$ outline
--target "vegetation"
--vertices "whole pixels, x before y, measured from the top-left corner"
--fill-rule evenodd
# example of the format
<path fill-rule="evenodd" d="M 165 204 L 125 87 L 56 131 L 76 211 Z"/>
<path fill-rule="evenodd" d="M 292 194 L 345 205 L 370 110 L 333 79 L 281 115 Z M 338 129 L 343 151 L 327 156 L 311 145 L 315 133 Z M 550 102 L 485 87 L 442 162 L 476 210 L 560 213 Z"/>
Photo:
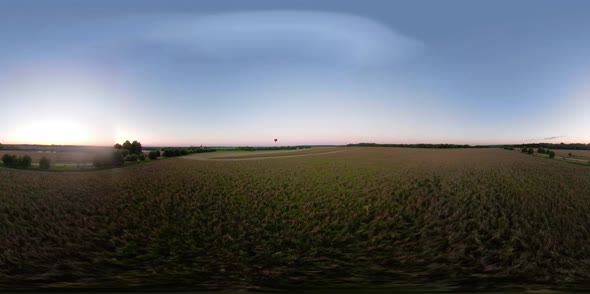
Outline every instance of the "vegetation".
<path fill-rule="evenodd" d="M 121 150 L 113 150 L 115 151 L 100 154 L 95 156 L 93 163 L 94 166 L 98 168 L 115 167 L 124 165 L 124 159 L 123 154 Z"/>
<path fill-rule="evenodd" d="M 131 155 L 127 155 L 124 159 L 126 160 L 124 161 L 130 162 L 134 162 L 138 161 L 138 155 L 134 154 L 129 154 Z"/>
<path fill-rule="evenodd" d="M 32 163 L 32 159 L 30 156 L 26 155 L 20 156 L 8 154 L 4 154 L 2 157 L 3 166 L 10 168 L 30 168 Z"/>
<path fill-rule="evenodd" d="M 537 143 L 533 144 L 527 144 L 515 145 L 515 147 L 520 147 L 518 148 L 526 147 L 535 148 L 556 149 L 560 149 L 581 150 L 590 150 L 590 142 L 589 144 L 577 143 L 572 143 L 568 144 L 564 143 L 557 144 L 549 143 Z"/>
<path fill-rule="evenodd" d="M 45 169 L 45 170 L 49 169 L 51 165 L 51 161 L 50 159 L 46 157 L 42 157 L 39 161 L 39 168 L 41 169 Z"/>
<path fill-rule="evenodd" d="M 160 151 L 156 150 L 155 150 L 148 152 L 148 158 L 151 160 L 156 160 L 159 156 L 160 158 Z"/>
<path fill-rule="evenodd" d="M 173 157 L 182 156 L 194 153 L 216 152 L 216 149 L 205 147 L 189 147 L 185 148 L 181 147 L 168 147 L 162 149 L 162 156 L 167 157 Z"/>
<path fill-rule="evenodd" d="M 16 155 L 6 154 L 5 153 L 2 157 L 3 166 L 8 167 L 16 167 L 17 163 L 18 163 L 18 159 Z"/>
<path fill-rule="evenodd" d="M 174 157 L 188 155 L 188 150 L 187 150 L 183 148 L 164 148 L 162 151 L 162 156 L 167 157 Z"/>
<path fill-rule="evenodd" d="M 549 156 L 549 158 L 553 159 L 555 156 L 555 152 L 553 151 L 547 151 L 547 153 Z"/>
<path fill-rule="evenodd" d="M 452 150 L 393 148 L 341 148 L 346 151 L 313 156 L 253 161 L 208 161 L 177 159 L 164 160 L 123 169 L 76 173 L 30 173 L 12 169 L 0 169 L 0 288 L 79 289 L 87 287 L 142 289 L 166 288 L 191 289 L 294 289 L 317 286 L 422 284 L 456 290 L 491 287 L 566 288 L 584 289 L 590 279 L 589 216 L 590 168 L 530 157 L 497 149 L 458 149 Z"/>
<path fill-rule="evenodd" d="M 445 144 L 388 144 L 366 143 L 359 143 L 355 144 L 349 144 L 345 146 L 350 147 L 393 147 L 416 148 L 424 148 L 445 149 L 469 148 L 487 148 L 490 146 L 475 146 L 467 145 Z"/>
<path fill-rule="evenodd" d="M 123 155 L 126 156 L 129 154 L 138 154 L 136 155 L 142 154 L 142 147 L 141 143 L 137 141 L 133 141 L 132 143 L 128 140 L 126 140 L 122 145 L 118 143 L 114 144 L 114 149 L 121 150 L 126 150 L 126 152 L 123 152 Z"/>

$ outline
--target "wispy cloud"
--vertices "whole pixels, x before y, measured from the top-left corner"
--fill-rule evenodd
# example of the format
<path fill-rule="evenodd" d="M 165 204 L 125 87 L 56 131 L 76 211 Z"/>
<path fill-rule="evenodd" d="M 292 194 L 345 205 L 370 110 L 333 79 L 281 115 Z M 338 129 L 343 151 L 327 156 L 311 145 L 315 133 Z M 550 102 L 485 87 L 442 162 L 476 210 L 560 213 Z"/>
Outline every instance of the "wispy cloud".
<path fill-rule="evenodd" d="M 367 67 L 376 66 L 388 66 L 411 58 L 422 52 L 425 46 L 422 42 L 399 32 L 377 21 L 361 16 L 343 13 L 289 10 L 259 11 L 207 14 L 155 14 L 122 18 L 116 17 L 94 21 L 89 21 L 75 28 L 54 29 L 46 32 L 52 41 L 45 45 L 41 39 L 37 46 L 53 46 L 55 39 L 68 48 L 69 58 L 78 53 L 88 57 L 91 52 L 111 59 L 121 55 L 124 60 L 138 54 L 151 56 L 151 59 L 169 59 L 182 58 L 186 60 L 192 58 L 199 61 L 240 63 L 249 62 L 257 63 L 271 59 L 282 61 Z M 70 38 L 73 31 L 77 33 L 76 38 Z"/>
<path fill-rule="evenodd" d="M 539 138 L 535 138 L 524 140 L 528 142 L 534 141 L 549 140 L 553 140 L 565 137 L 563 136 L 550 136 L 552 137 Z"/>
<path fill-rule="evenodd" d="M 350 14 L 300 11 L 260 11 L 256 12 L 225 13 L 200 16 L 188 16 L 167 18 L 166 15 L 154 22 L 147 29 L 144 37 L 151 41 L 187 48 L 194 54 L 211 58 L 237 60 L 266 58 L 270 57 L 309 60 L 316 62 L 332 62 L 364 66 L 380 66 L 405 59 L 422 49 L 422 43 L 399 33 L 380 23 L 367 18 Z"/>

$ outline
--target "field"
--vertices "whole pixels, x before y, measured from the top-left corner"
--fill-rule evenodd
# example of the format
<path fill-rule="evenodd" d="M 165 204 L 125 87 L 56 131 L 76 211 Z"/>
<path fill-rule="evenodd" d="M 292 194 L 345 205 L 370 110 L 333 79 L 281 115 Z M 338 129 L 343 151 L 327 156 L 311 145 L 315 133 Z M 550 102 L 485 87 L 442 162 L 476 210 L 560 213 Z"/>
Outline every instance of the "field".
<path fill-rule="evenodd" d="M 283 153 L 313 152 L 307 156 L 247 155 L 234 154 L 224 159 L 189 160 L 185 158 L 173 158 L 124 168 L 87 172 L 51 173 L 0 168 L 0 289 L 92 288 L 155 289 L 298 289 L 312 287 L 357 286 L 397 287 L 418 285 L 451 290 L 470 290 L 488 288 L 585 288 L 590 277 L 590 167 L 540 158 L 502 149 L 452 149 L 360 148 L 312 149 L 308 151 L 293 151 Z"/>

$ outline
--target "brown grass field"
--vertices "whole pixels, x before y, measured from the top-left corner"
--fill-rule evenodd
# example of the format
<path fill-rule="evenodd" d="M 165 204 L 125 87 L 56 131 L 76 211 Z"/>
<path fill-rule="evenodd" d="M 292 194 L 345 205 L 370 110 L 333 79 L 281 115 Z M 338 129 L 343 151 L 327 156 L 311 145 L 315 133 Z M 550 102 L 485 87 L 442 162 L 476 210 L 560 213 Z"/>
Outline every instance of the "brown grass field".
<path fill-rule="evenodd" d="M 506 289 L 584 289 L 590 278 L 590 168 L 501 149 L 465 149 L 343 148 L 343 152 L 262 160 L 192 160 L 173 158 L 129 167 L 91 172 L 44 172 L 0 168 L 0 289 L 86 289 L 90 288 L 149 289 L 305 289 L 310 287 L 359 286 L 398 287 L 418 284 L 447 290 Z"/>

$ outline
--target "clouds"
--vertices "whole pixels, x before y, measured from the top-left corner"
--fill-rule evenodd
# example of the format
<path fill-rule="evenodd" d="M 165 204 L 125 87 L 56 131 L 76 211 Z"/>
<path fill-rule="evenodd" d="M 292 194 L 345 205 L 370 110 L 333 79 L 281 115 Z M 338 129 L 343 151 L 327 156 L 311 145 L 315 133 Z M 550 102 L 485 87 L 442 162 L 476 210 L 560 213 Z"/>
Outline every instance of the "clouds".
<path fill-rule="evenodd" d="M 295 11 L 262 11 L 218 14 L 202 16 L 178 16 L 168 19 L 164 16 L 153 22 L 148 28 L 142 40 L 180 48 L 185 48 L 185 52 L 216 60 L 232 60 L 236 61 L 277 59 L 362 66 L 383 66 L 407 59 L 421 50 L 423 46 L 420 42 L 396 32 L 382 24 L 366 18 L 349 14 L 337 13 Z"/>
<path fill-rule="evenodd" d="M 548 140 L 554 140 L 562 138 L 565 138 L 565 136 L 553 136 L 549 137 L 541 138 L 536 138 L 525 140 L 529 142 L 535 141 Z"/>
<path fill-rule="evenodd" d="M 553 137 L 548 137 L 542 139 L 544 140 L 552 140 L 560 138 L 562 138 L 565 136 L 551 136 Z"/>
<path fill-rule="evenodd" d="M 35 57 L 74 60 L 86 60 L 96 58 L 102 62 L 132 60 L 136 58 L 155 62 L 170 61 L 205 63 L 254 63 L 265 62 L 304 63 L 328 66 L 387 67 L 409 59 L 418 54 L 425 48 L 422 42 L 402 34 L 379 22 L 365 17 L 344 13 L 288 10 L 273 10 L 210 14 L 184 13 L 159 13 L 108 17 L 79 21 L 75 25 L 60 23 L 30 33 L 30 44 L 19 42 L 10 43 L 17 47 L 19 43 L 30 48 L 44 48 L 44 51 L 32 51 Z M 13 47 L 13 52 L 23 52 L 23 60 L 31 59 L 27 52 Z"/>

